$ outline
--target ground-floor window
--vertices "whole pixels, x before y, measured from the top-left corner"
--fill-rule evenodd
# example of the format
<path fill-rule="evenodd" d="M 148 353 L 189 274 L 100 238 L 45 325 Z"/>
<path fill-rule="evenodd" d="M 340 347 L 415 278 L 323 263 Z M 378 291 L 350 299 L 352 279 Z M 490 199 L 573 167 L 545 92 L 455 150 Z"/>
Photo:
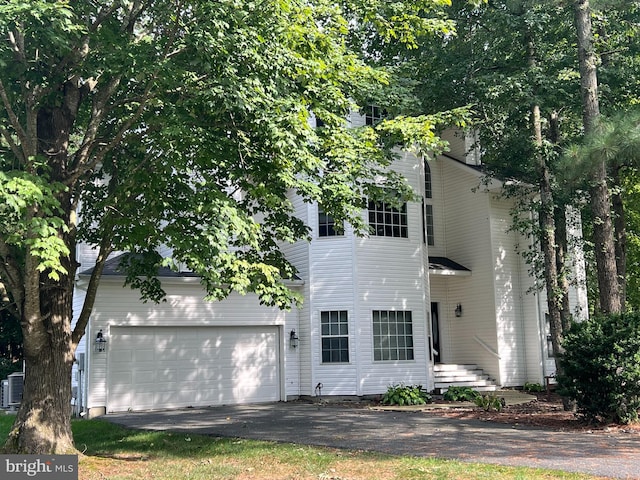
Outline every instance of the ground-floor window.
<path fill-rule="evenodd" d="M 348 312 L 344 310 L 342 311 L 325 311 L 321 312 L 321 333 L 322 355 L 322 363 L 345 363 L 349 362 L 349 347 L 348 324 Z"/>
<path fill-rule="evenodd" d="M 405 360 L 414 360 L 414 353 L 412 319 L 411 311 L 379 311 L 377 310 L 373 312 L 373 339 L 374 361 Z"/>

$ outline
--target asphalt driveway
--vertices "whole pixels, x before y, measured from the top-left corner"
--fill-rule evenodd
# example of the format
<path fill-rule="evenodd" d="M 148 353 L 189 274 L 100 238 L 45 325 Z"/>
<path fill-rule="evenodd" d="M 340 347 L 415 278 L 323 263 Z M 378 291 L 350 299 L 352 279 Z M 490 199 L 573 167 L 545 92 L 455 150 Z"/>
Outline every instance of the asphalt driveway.
<path fill-rule="evenodd" d="M 234 437 L 381 452 L 391 454 L 457 459 L 462 461 L 548 468 L 614 478 L 640 479 L 640 435 L 636 433 L 611 432 L 585 433 L 558 432 L 530 427 L 514 427 L 473 420 L 457 420 L 432 416 L 417 411 L 383 411 L 345 406 L 312 404 L 297 402 L 185 409 L 181 410 L 110 414 L 103 418 L 114 423 L 136 429 L 158 430 L 225 437 Z"/>

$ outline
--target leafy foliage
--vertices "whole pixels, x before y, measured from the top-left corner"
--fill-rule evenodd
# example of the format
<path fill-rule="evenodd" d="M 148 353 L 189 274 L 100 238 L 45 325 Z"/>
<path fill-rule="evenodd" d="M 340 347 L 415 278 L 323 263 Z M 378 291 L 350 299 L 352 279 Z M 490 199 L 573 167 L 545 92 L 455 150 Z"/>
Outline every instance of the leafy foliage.
<path fill-rule="evenodd" d="M 470 387 L 458 386 L 451 386 L 446 391 L 443 396 L 444 400 L 449 401 L 469 401 L 473 402 L 479 395 L 480 393 Z"/>
<path fill-rule="evenodd" d="M 419 385 L 408 386 L 401 384 L 389 386 L 381 401 L 384 405 L 397 405 L 401 406 L 408 405 L 422 405 L 431 402 L 431 396 Z"/>
<path fill-rule="evenodd" d="M 526 382 L 523 387 L 523 390 L 527 392 L 542 392 L 546 389 L 545 388 L 544 386 L 538 383 L 536 383 Z"/>
<path fill-rule="evenodd" d="M 474 403 L 481 408 L 486 411 L 495 411 L 499 412 L 504 408 L 505 404 L 504 398 L 499 397 L 494 394 L 486 394 L 482 395 L 475 396 Z"/>
<path fill-rule="evenodd" d="M 68 423 L 70 402 L 58 402 L 43 421 L 33 421 L 43 388 L 31 395 L 27 390 L 44 379 L 52 379 L 43 397 L 71 395 L 69 384 L 55 384 L 68 374 L 75 349 L 85 333 L 105 262 L 113 253 L 126 252 L 119 266 L 127 284 L 139 290 L 144 300 L 161 301 L 165 294 L 158 274 L 161 268 L 187 268 L 199 278 L 208 299 L 223 299 L 232 292 L 256 293 L 262 303 L 290 309 L 301 297 L 287 285 L 297 272 L 283 252 L 290 243 L 309 240 L 309 227 L 297 208 L 316 201 L 338 223 L 350 223 L 358 234 L 368 231 L 362 214 L 363 198 L 406 200 L 414 195 L 404 178 L 391 170 L 398 145 L 416 145 L 425 151 L 443 148 L 435 133 L 444 116 L 401 117 L 409 102 L 400 102 L 387 124 L 350 128 L 349 115 L 362 109 L 372 98 L 368 92 L 394 92 L 399 99 L 408 90 L 398 87 L 392 69 L 374 63 L 376 46 L 395 44 L 396 50 L 413 47 L 422 35 L 452 32 L 442 11 L 448 0 L 346 2 L 275 0 L 244 2 L 237 0 L 183 0 L 71 2 L 66 0 L 6 0 L 0 4 L 0 134 L 0 306 L 20 318 L 24 333 L 24 354 L 36 381 L 26 383 L 25 398 L 17 418 L 9 449 L 39 451 L 73 449 Z M 72 329 L 74 280 L 79 264 L 75 257 L 78 241 L 98 251 L 80 315 Z M 323 128 L 314 128 L 314 118 L 322 121 Z"/>
<path fill-rule="evenodd" d="M 559 393 L 576 401 L 579 413 L 592 422 L 598 420 L 620 423 L 630 423 L 638 420 L 640 407 L 640 312 L 632 312 L 619 315 L 599 316 L 572 326 L 564 341 L 565 353 L 562 359 L 564 374 L 558 377 Z"/>

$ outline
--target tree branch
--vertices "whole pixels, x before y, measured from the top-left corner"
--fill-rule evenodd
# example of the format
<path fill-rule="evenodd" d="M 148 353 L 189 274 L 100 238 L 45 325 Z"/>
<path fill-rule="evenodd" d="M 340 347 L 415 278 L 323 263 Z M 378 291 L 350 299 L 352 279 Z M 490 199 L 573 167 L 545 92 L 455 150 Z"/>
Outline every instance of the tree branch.
<path fill-rule="evenodd" d="M 69 184 L 73 183 L 87 171 L 91 169 L 95 166 L 96 162 L 89 162 L 88 160 L 91 154 L 96 138 L 99 127 L 106 114 L 109 110 L 107 106 L 108 101 L 118 88 L 121 78 L 122 77 L 118 76 L 110 79 L 104 88 L 99 89 L 94 99 L 89 123 L 86 129 L 82 144 L 77 152 L 75 153 L 69 176 Z"/>
<path fill-rule="evenodd" d="M 72 333 L 73 351 L 75 349 L 85 333 L 88 322 L 95 303 L 98 288 L 107 258 L 113 250 L 109 239 L 112 229 L 108 229 L 103 238 L 95 265 L 91 274 L 87 291 L 81 312 Z"/>
<path fill-rule="evenodd" d="M 11 299 L 9 292 L 4 283 L 0 280 L 0 311 L 5 310 L 9 312 L 9 314 L 19 319 L 21 312 L 20 306 L 16 302 Z"/>
<path fill-rule="evenodd" d="M 9 120 L 11 125 L 15 131 L 23 147 L 28 144 L 27 139 L 27 135 L 14 111 L 5 88 L 4 83 L 0 79 L 0 98 L 8 115 Z"/>
<path fill-rule="evenodd" d="M 157 68 L 152 72 L 139 101 L 139 105 L 134 114 L 124 121 L 118 131 L 108 143 L 95 154 L 93 160 L 89 160 L 96 142 L 97 133 L 101 122 L 105 115 L 110 110 L 107 106 L 108 101 L 115 92 L 120 83 L 121 77 L 113 77 L 105 90 L 100 90 L 97 98 L 94 102 L 90 123 L 85 133 L 82 145 L 76 154 L 73 164 L 73 168 L 65 184 L 70 186 L 87 172 L 103 161 L 106 155 L 118 145 L 132 126 L 140 119 L 146 108 L 148 101 L 152 97 L 151 92 L 155 82 L 159 76 L 164 61 L 168 59 L 171 54 L 180 22 L 180 15 L 177 16 L 162 56 L 157 63 Z M 135 21 L 148 5 L 146 1 L 136 0 L 130 12 L 129 21 Z M 176 11 L 180 12 L 181 8 L 176 6 Z"/>
<path fill-rule="evenodd" d="M 24 281 L 18 263 L 12 254 L 9 246 L 0 236 L 0 279 L 2 282 L 2 290 L 6 291 L 10 294 L 20 313 L 22 312 L 22 305 L 25 297 L 24 288 Z"/>
<path fill-rule="evenodd" d="M 23 65 L 27 63 L 24 47 L 24 37 L 20 31 L 16 30 L 17 31 L 9 31 L 8 36 L 12 49 L 16 55 L 19 62 L 23 64 Z"/>
<path fill-rule="evenodd" d="M 27 161 L 24 157 L 24 152 L 20 148 L 15 142 L 12 136 L 9 131 L 4 128 L 0 127 L 0 132 L 5 140 L 8 144 L 12 152 L 17 159 L 19 163 L 23 164 Z"/>

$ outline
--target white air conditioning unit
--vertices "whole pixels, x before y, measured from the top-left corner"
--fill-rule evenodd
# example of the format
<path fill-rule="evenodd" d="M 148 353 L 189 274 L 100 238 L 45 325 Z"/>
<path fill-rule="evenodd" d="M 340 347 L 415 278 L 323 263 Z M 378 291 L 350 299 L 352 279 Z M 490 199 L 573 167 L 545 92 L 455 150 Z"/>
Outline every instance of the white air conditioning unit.
<path fill-rule="evenodd" d="M 8 406 L 15 406 L 20 404 L 22 399 L 24 383 L 24 373 L 19 372 L 8 375 Z"/>
<path fill-rule="evenodd" d="M 9 396 L 9 383 L 7 379 L 5 379 L 1 381 L 0 390 L 0 408 L 8 408 L 9 406 L 8 402 Z"/>

